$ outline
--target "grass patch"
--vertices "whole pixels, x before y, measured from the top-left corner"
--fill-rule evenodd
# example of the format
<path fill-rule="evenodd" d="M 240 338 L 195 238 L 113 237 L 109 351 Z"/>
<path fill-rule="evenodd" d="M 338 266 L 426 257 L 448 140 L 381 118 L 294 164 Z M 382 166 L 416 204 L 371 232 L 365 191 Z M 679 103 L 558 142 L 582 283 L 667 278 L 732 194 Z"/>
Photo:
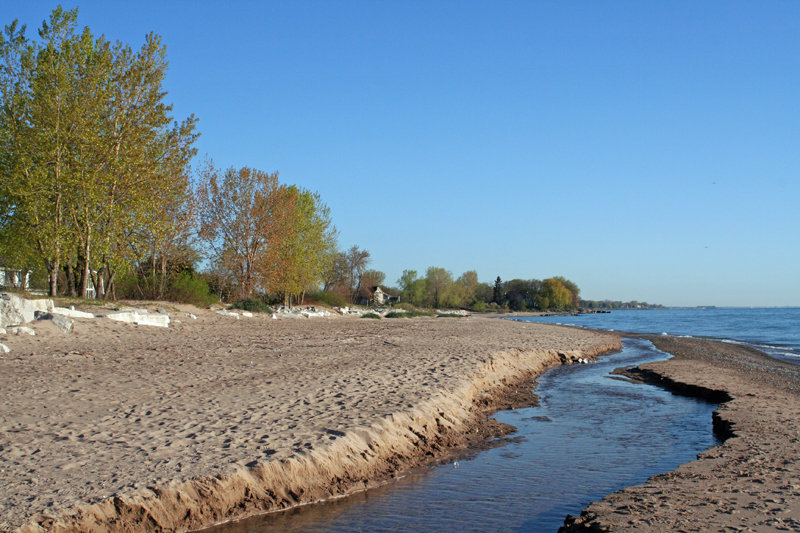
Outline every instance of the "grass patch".
<path fill-rule="evenodd" d="M 422 311 L 410 311 L 406 312 L 402 311 L 393 311 L 386 314 L 384 318 L 406 318 L 425 317 L 429 317 L 433 316 L 433 313 L 426 312 Z"/>
<path fill-rule="evenodd" d="M 272 313 L 274 311 L 264 301 L 257 299 L 242 299 L 234 302 L 229 306 L 229 309 L 237 309 L 252 312 Z"/>
<path fill-rule="evenodd" d="M 326 305 L 332 307 L 344 307 L 348 305 L 344 298 L 334 293 L 323 291 L 318 291 L 308 295 L 308 298 L 312 300 Z"/>
<path fill-rule="evenodd" d="M 381 319 L 381 317 L 379 314 L 370 312 L 371 313 L 366 313 L 361 315 L 361 318 L 374 319 Z"/>

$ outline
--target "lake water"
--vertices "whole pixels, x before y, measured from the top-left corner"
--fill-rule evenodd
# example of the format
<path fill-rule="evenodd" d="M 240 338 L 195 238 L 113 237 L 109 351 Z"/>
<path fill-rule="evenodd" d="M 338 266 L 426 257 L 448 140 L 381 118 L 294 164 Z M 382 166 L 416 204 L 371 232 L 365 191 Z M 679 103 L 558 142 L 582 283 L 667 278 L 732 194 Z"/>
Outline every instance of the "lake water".
<path fill-rule="evenodd" d="M 711 308 L 707 309 L 677 309 L 625 310 L 613 311 L 608 314 L 587 314 L 570 316 L 528 317 L 515 318 L 514 320 L 570 325 L 598 329 L 644 333 L 665 333 L 673 335 L 707 337 L 750 345 L 770 355 L 800 365 L 800 308 Z"/>
<path fill-rule="evenodd" d="M 541 406 L 497 413 L 495 419 L 517 426 L 517 433 L 495 443 L 499 446 L 413 473 L 387 486 L 330 502 L 297 508 L 215 528 L 215 533 L 383 531 L 556 531 L 567 514 L 578 514 L 587 504 L 623 487 L 643 482 L 649 477 L 695 459 L 697 453 L 717 443 L 712 430 L 711 414 L 717 405 L 671 394 L 655 386 L 635 384 L 609 376 L 611 371 L 669 357 L 642 339 L 625 339 L 623 352 L 600 358 L 599 363 L 556 367 L 539 377 L 536 391 L 541 399 Z"/>

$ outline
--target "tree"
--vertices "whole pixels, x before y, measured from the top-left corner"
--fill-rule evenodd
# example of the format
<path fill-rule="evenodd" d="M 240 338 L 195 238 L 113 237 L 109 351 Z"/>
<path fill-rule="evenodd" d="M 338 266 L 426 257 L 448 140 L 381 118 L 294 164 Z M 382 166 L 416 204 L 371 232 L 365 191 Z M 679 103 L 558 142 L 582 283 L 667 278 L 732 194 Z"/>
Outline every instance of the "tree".
<path fill-rule="evenodd" d="M 326 267 L 322 274 L 323 291 L 332 291 L 343 288 L 347 285 L 348 271 L 347 259 L 344 253 L 335 249 L 330 251 L 330 257 L 326 263 Z M 349 292 L 345 295 L 349 297 Z"/>
<path fill-rule="evenodd" d="M 550 278 L 543 280 L 541 289 L 539 292 L 539 305 L 540 309 L 564 309 L 572 306 L 573 300 L 573 295 L 558 278 Z"/>
<path fill-rule="evenodd" d="M 110 44 L 102 36 L 95 38 L 87 27 L 77 33 L 77 10 L 65 11 L 58 6 L 39 31 L 40 42 L 29 41 L 15 22 L 5 28 L 5 36 L 0 41 L 2 101 L 0 116 L 0 164 L 8 186 L 5 193 L 16 232 L 27 236 L 49 272 L 51 294 L 55 296 L 60 265 L 65 262 L 70 273 L 73 265 L 79 266 L 81 291 L 84 296 L 95 271 L 94 284 L 102 297 L 103 287 L 112 287 L 116 271 L 134 262 L 138 239 L 154 229 L 151 224 L 171 224 L 152 213 L 164 213 L 162 194 L 180 193 L 186 188 L 188 163 L 194 157 L 195 117 L 171 125 L 171 106 L 164 103 L 163 81 L 166 70 L 166 54 L 159 37 L 151 33 L 138 53 L 122 43 Z"/>
<path fill-rule="evenodd" d="M 220 177 L 218 171 L 209 163 L 201 173 L 201 188 L 199 193 L 201 238 L 205 241 L 218 269 L 233 279 L 236 295 L 243 298 L 251 296 L 257 287 L 267 291 L 275 285 L 286 266 L 284 252 L 287 238 L 293 230 L 297 191 L 280 185 L 277 173 L 269 173 L 245 167 L 238 170 L 230 168 Z"/>
<path fill-rule="evenodd" d="M 275 289 L 282 293 L 286 304 L 290 305 L 293 298 L 303 298 L 304 294 L 321 282 L 332 261 L 336 245 L 337 232 L 331 221 L 330 210 L 322 201 L 320 195 L 291 185 L 289 191 L 295 199 L 294 211 L 291 217 L 293 223 L 283 247 L 283 268 L 275 285 Z"/>
<path fill-rule="evenodd" d="M 561 276 L 557 276 L 552 279 L 560 281 L 565 288 L 571 292 L 572 298 L 572 306 L 576 308 L 579 307 L 579 296 L 580 290 L 577 285 L 573 282 Z"/>
<path fill-rule="evenodd" d="M 353 303 L 357 302 L 362 280 L 362 276 L 368 266 L 370 259 L 369 251 L 360 249 L 355 245 L 344 253 L 344 257 L 346 266 L 346 285 L 350 293 L 350 298 Z"/>
<path fill-rule="evenodd" d="M 363 271 L 359 285 L 360 289 L 359 298 L 368 300 L 372 295 L 374 288 L 381 285 L 385 279 L 385 273 L 372 269 Z"/>
<path fill-rule="evenodd" d="M 417 270 L 404 270 L 401 276 L 397 281 L 401 291 L 400 296 L 401 301 L 410 303 L 419 306 L 424 304 L 426 293 L 427 291 L 426 280 L 418 278 Z"/>
<path fill-rule="evenodd" d="M 426 281 L 429 301 L 436 307 L 440 307 L 440 302 L 445 292 L 453 283 L 452 274 L 443 268 L 430 266 L 426 272 Z"/>
<path fill-rule="evenodd" d="M 504 300 L 503 293 L 503 285 L 500 276 L 497 276 L 494 284 L 492 301 L 498 304 L 498 305 L 502 305 Z"/>

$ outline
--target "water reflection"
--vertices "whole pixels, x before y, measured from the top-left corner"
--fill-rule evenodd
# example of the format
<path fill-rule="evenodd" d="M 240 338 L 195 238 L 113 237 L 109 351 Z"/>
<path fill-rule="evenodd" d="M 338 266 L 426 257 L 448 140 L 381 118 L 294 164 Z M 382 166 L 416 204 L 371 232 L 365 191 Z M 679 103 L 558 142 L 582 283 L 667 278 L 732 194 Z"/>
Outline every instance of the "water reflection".
<path fill-rule="evenodd" d="M 518 433 L 502 446 L 407 476 L 393 484 L 327 503 L 307 506 L 214 528 L 216 533 L 237 533 L 351 531 L 557 531 L 567 513 L 576 514 L 589 503 L 623 487 L 640 483 L 656 473 L 668 471 L 694 458 L 698 452 L 718 443 L 712 433 L 711 416 L 715 404 L 673 395 L 657 387 L 635 384 L 608 375 L 613 369 L 668 358 L 645 340 L 627 339 L 622 352 L 602 358 L 598 364 L 558 367 L 538 378 L 541 406 L 498 413 L 495 418 L 518 427 Z"/>

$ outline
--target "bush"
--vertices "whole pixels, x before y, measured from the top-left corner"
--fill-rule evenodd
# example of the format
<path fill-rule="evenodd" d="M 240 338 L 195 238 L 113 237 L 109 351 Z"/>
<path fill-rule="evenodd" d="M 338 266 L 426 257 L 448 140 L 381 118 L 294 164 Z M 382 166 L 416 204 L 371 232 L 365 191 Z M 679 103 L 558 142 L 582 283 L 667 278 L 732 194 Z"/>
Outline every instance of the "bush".
<path fill-rule="evenodd" d="M 308 295 L 309 299 L 319 302 L 332 307 L 344 307 L 348 305 L 344 298 L 337 294 L 331 292 L 323 291 L 318 291 Z"/>
<path fill-rule="evenodd" d="M 361 314 L 361 318 L 374 319 L 380 319 L 381 317 L 379 314 L 370 312 L 371 313 L 366 313 L 362 315 Z"/>
<path fill-rule="evenodd" d="M 217 301 L 217 297 L 211 294 L 208 283 L 203 279 L 188 271 L 184 271 L 179 274 L 169 286 L 166 297 L 171 301 L 193 304 L 202 307 L 207 307 Z"/>
<path fill-rule="evenodd" d="M 462 318 L 465 316 L 464 315 L 453 313 L 442 313 L 437 315 L 437 318 Z"/>
<path fill-rule="evenodd" d="M 407 302 L 399 302 L 401 303 L 397 303 L 392 306 L 396 309 L 404 310 L 408 311 L 412 311 L 415 309 L 413 305 Z"/>
<path fill-rule="evenodd" d="M 407 312 L 403 311 L 393 311 L 386 314 L 384 318 L 406 318 L 425 317 L 429 317 L 433 316 L 433 313 L 421 311 L 411 311 Z"/>
<path fill-rule="evenodd" d="M 273 313 L 273 310 L 264 301 L 257 299 L 242 299 L 234 302 L 229 306 L 229 309 L 238 309 L 253 312 Z"/>
<path fill-rule="evenodd" d="M 472 305 L 471 310 L 474 312 L 482 313 L 487 311 L 487 306 L 485 302 L 481 301 L 477 301 Z"/>

